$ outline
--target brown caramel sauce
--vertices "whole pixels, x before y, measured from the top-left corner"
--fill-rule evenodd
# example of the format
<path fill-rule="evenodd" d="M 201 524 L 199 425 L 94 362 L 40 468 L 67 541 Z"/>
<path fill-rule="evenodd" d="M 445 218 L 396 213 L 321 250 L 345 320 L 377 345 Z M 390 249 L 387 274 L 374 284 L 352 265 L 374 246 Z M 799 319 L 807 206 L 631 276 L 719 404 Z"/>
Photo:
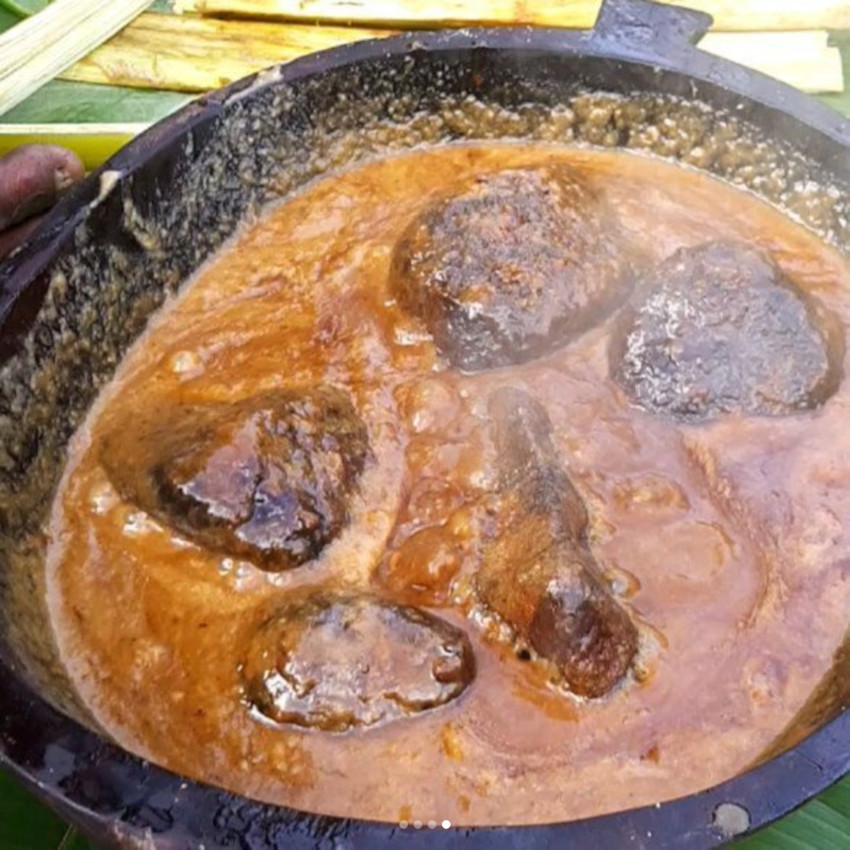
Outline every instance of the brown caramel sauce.
<path fill-rule="evenodd" d="M 620 212 L 638 265 L 660 261 L 676 248 L 718 238 L 741 239 L 770 251 L 789 277 L 818 298 L 846 324 L 850 321 L 850 270 L 845 260 L 780 212 L 707 176 L 644 157 L 542 146 L 448 146 L 382 159 L 318 181 L 247 227 L 166 306 L 126 358 L 76 438 L 54 510 L 48 570 L 50 608 L 61 651 L 80 693 L 101 723 L 121 744 L 175 771 L 266 801 L 342 816 L 481 824 L 535 823 L 584 817 L 690 794 L 742 771 L 781 732 L 827 670 L 844 636 L 850 604 L 850 392 L 846 384 L 820 410 L 780 419 L 729 417 L 707 425 L 681 426 L 631 409 L 607 375 L 608 322 L 548 358 L 507 370 L 466 377 L 446 368 L 418 322 L 404 315 L 389 297 L 387 278 L 394 242 L 422 206 L 474 172 L 563 161 L 600 179 Z M 262 390 L 322 381 L 349 388 L 373 440 L 376 462 L 366 474 L 351 529 L 316 563 L 276 576 L 195 547 L 119 498 L 96 460 L 98 441 L 121 411 L 245 397 Z M 584 703 L 553 688 L 543 670 L 492 639 L 468 611 L 468 589 L 476 558 L 476 535 L 487 520 L 488 450 L 483 400 L 504 383 L 527 389 L 546 405 L 563 458 L 591 511 L 593 551 L 642 627 L 644 647 L 638 675 L 604 699 Z M 294 588 L 318 583 L 375 589 L 401 601 L 431 607 L 470 633 L 477 659 L 477 680 L 459 700 L 436 711 L 374 729 L 337 735 L 265 726 L 252 719 L 240 699 L 239 653 L 263 603 Z"/>

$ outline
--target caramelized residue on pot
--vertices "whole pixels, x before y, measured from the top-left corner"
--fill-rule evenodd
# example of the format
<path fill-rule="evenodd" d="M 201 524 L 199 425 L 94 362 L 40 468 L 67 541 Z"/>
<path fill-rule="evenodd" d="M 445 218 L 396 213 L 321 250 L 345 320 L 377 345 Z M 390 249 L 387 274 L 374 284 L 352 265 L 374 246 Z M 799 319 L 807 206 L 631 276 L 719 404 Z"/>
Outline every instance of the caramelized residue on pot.
<path fill-rule="evenodd" d="M 105 730 L 124 746 L 168 768 L 258 799 L 339 816 L 461 824 L 523 824 L 585 817 L 687 795 L 743 771 L 781 733 L 824 675 L 844 637 L 850 605 L 850 404 L 843 339 L 850 316 L 850 269 L 843 258 L 771 207 L 702 174 L 641 156 L 536 145 L 492 144 L 428 149 L 382 159 L 319 180 L 243 229 L 155 318 L 77 433 L 52 516 L 47 592 L 57 641 L 79 693 Z"/>

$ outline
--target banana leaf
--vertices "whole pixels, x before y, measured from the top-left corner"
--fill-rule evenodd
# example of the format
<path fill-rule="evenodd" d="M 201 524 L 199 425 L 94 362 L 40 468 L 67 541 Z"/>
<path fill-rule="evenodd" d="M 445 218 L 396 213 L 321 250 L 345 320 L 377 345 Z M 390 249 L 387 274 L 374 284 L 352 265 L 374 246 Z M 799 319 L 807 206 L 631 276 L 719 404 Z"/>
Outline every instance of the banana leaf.
<path fill-rule="evenodd" d="M 850 845 L 850 776 L 821 795 L 816 799 L 772 826 L 736 843 L 733 850 L 846 850 Z"/>
<path fill-rule="evenodd" d="M 158 121 L 189 101 L 185 95 L 151 90 L 138 90 L 71 82 L 54 81 L 47 84 L 31 97 L 0 117 L 0 124 L 83 123 L 139 123 Z M 10 0 L 0 0 L 0 34 L 19 22 L 20 18 L 4 8 L 2 4 Z M 34 11 L 46 4 L 45 0 L 11 0 L 16 4 Z M 174 0 L 158 0 L 150 9 L 165 12 L 172 8 Z"/>
<path fill-rule="evenodd" d="M 37 139 L 65 145 L 77 153 L 89 169 L 96 167 L 132 138 L 133 134 L 147 124 L 158 121 L 188 102 L 190 98 L 183 94 L 95 85 L 74 82 L 52 81 L 32 96 L 0 117 L 0 155 L 20 145 Z M 0 33 L 19 22 L 19 18 L 0 6 Z M 154 6 L 161 11 L 169 11 L 173 0 L 161 0 Z M 48 136 L 43 125 L 56 125 Z M 34 8 L 37 0 L 26 0 Z"/>
<path fill-rule="evenodd" d="M 72 828 L 67 826 L 60 818 L 44 807 L 9 775 L 0 770 L 0 847 L 4 850 L 95 850 Z"/>
<path fill-rule="evenodd" d="M 845 88 L 844 93 L 824 95 L 820 98 L 833 108 L 850 118 L 850 30 L 832 32 L 830 42 L 840 49 L 843 61 Z M 848 847 L 850 847 L 850 841 L 848 841 Z"/>
<path fill-rule="evenodd" d="M 0 126 L 5 124 L 92 123 L 149 123 L 158 121 L 188 102 L 192 98 L 178 93 L 116 87 L 74 82 L 54 81 L 44 86 L 40 91 L 0 117 Z"/>
<path fill-rule="evenodd" d="M 39 92 L 0 117 L 0 155 L 28 142 L 41 141 L 62 145 L 76 152 L 89 170 L 101 164 L 148 125 L 162 119 L 189 101 L 189 97 L 183 94 L 103 86 L 73 82 L 53 81 L 44 86 Z"/>
<path fill-rule="evenodd" d="M 0 0 L 0 9 L 7 11 L 18 18 L 26 17 L 36 13 L 42 9 L 47 5 L 48 0 Z"/>

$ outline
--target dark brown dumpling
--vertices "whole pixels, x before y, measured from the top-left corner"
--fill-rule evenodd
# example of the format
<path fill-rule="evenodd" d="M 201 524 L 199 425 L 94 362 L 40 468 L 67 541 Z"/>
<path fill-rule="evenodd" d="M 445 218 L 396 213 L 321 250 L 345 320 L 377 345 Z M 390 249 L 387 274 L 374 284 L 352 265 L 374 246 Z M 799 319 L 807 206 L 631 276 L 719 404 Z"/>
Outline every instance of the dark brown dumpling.
<path fill-rule="evenodd" d="M 346 393 L 332 386 L 300 390 L 271 392 L 236 403 L 182 406 L 161 417 L 128 423 L 105 440 L 101 460 L 121 495 L 201 545 L 220 552 L 248 559 L 266 570 L 287 570 L 317 557 L 348 523 L 350 502 L 369 453 L 368 434 Z M 135 464 L 127 465 L 125 461 L 127 440 L 135 441 Z"/>
<path fill-rule="evenodd" d="M 561 164 L 547 167 L 504 171 L 477 177 L 460 193 L 436 202 L 416 219 L 396 247 L 391 282 L 401 307 L 424 320 L 438 348 L 454 366 L 469 372 L 524 362 L 553 351 L 603 319 L 630 295 L 631 273 L 619 249 L 623 241 L 615 218 L 603 197 L 586 179 Z"/>
<path fill-rule="evenodd" d="M 458 697 L 475 677 L 474 655 L 464 633 L 435 616 L 415 608 L 397 605 L 369 596 L 351 596 L 320 592 L 284 603 L 262 622 L 250 640 L 242 670 L 246 699 L 252 709 L 273 722 L 338 732 L 357 727 L 368 727 L 434 709 Z"/>
<path fill-rule="evenodd" d="M 709 419 L 724 414 L 784 415 L 816 407 L 826 401 L 840 383 L 843 342 L 838 324 L 819 304 L 789 281 L 765 253 L 735 242 L 712 242 L 693 248 L 681 248 L 655 268 L 625 312 L 612 345 L 612 373 L 617 382 L 637 405 L 649 411 L 687 420 Z"/>
<path fill-rule="evenodd" d="M 638 648 L 638 632 L 628 614 L 599 577 L 599 569 L 587 541 L 588 514 L 583 501 L 560 462 L 551 439 L 551 423 L 543 406 L 524 392 L 507 387 L 492 394 L 488 410 L 493 423 L 499 480 L 498 530 L 482 547 L 482 561 L 476 579 L 476 592 L 483 605 L 511 627 L 517 638 L 555 666 L 561 679 L 576 694 L 591 697 L 602 696 L 627 674 Z"/>

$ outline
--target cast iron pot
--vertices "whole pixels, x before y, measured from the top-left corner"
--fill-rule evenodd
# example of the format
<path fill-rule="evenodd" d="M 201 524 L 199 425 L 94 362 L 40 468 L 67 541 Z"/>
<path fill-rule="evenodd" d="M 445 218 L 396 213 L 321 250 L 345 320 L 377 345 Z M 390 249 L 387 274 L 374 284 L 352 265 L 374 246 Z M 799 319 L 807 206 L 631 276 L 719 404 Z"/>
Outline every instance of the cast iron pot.
<path fill-rule="evenodd" d="M 191 104 L 132 143 L 57 207 L 30 242 L 0 267 L 0 750 L 0 760 L 40 798 L 103 846 L 167 848 L 360 848 L 396 841 L 400 846 L 438 848 L 650 847 L 701 848 L 713 846 L 779 818 L 848 772 L 850 763 L 850 655 L 847 645 L 798 718 L 750 770 L 716 787 L 676 801 L 585 820 L 544 826 L 402 830 L 398 825 L 334 818 L 257 803 L 172 774 L 125 752 L 105 738 L 77 700 L 56 656 L 44 607 L 43 525 L 70 436 L 152 311 L 231 234 L 240 220 L 322 172 L 383 151 L 452 140 L 513 136 L 644 150 L 710 171 L 780 206 L 845 253 L 850 253 L 850 122 L 785 85 L 699 51 L 694 46 L 711 22 L 704 14 L 637 0 L 607 0 L 593 32 L 491 28 L 410 35 L 330 50 L 249 78 Z M 546 120 L 553 108 L 560 117 L 556 137 Z"/>

